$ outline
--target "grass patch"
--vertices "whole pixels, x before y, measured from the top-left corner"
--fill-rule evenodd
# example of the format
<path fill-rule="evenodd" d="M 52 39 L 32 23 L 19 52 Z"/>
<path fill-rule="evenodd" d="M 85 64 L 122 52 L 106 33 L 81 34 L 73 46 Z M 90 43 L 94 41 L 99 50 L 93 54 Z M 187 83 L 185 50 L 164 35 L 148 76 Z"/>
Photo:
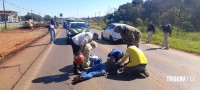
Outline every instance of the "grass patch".
<path fill-rule="evenodd" d="M 173 48 L 181 50 L 188 52 L 200 54 L 200 32 L 184 32 L 179 28 L 177 27 L 173 27 L 172 31 L 172 35 L 169 38 L 169 44 L 171 48 Z M 152 43 L 156 44 L 161 45 L 163 41 L 163 33 L 161 29 L 162 28 L 156 28 L 156 31 L 154 35 L 153 36 L 153 41 Z M 146 27 L 137 27 L 140 31 L 141 29 L 142 35 L 142 39 L 143 41 L 147 41 L 147 36 Z"/>
<path fill-rule="evenodd" d="M 102 27 L 94 24 L 92 25 L 91 26 L 91 27 L 97 30 L 103 31 L 102 30 L 104 29 Z"/>
<path fill-rule="evenodd" d="M 13 30 L 18 28 L 20 27 L 10 27 L 4 28 L 6 27 L 0 27 L 0 31 L 4 31 Z"/>

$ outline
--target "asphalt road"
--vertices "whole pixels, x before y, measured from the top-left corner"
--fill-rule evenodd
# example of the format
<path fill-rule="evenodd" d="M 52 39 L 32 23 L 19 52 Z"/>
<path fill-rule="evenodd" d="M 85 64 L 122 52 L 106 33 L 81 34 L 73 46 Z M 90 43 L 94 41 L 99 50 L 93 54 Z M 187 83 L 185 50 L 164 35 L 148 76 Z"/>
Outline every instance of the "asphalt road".
<path fill-rule="evenodd" d="M 67 43 L 66 38 L 66 30 L 61 30 L 57 36 L 56 43 L 48 46 L 46 50 L 38 57 L 36 62 L 35 62 L 18 82 L 13 89 L 16 90 L 200 90 L 200 57 L 190 54 L 172 49 L 168 50 L 162 50 L 156 45 L 148 44 L 141 42 L 140 47 L 145 54 L 148 60 L 147 70 L 150 74 L 150 77 L 143 79 L 131 76 L 128 76 L 121 74 L 113 76 L 104 77 L 104 76 L 100 77 L 96 77 L 86 81 L 73 85 L 71 84 L 72 80 L 75 75 L 73 75 L 72 66 L 73 57 L 72 50 L 71 46 L 66 44 Z M 92 54 L 103 58 L 104 63 L 108 55 L 111 49 L 116 48 L 126 50 L 126 45 L 118 43 L 112 44 L 107 41 L 100 40 L 98 42 L 98 47 L 92 51 Z M 95 32 L 100 33 L 99 31 L 92 30 Z"/>

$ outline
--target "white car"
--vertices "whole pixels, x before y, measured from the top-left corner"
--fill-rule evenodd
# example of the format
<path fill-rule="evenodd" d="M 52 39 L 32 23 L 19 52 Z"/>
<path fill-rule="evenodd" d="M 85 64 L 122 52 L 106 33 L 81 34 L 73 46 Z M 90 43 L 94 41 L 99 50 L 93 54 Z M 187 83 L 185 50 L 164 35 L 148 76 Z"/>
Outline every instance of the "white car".
<path fill-rule="evenodd" d="M 118 41 L 122 41 L 122 38 L 119 32 L 118 34 L 116 31 L 116 27 L 120 25 L 125 25 L 127 24 L 116 23 L 112 23 L 108 25 L 107 24 L 106 29 L 105 27 L 101 34 L 101 38 L 104 40 L 105 39 L 112 41 L 110 42 Z"/>

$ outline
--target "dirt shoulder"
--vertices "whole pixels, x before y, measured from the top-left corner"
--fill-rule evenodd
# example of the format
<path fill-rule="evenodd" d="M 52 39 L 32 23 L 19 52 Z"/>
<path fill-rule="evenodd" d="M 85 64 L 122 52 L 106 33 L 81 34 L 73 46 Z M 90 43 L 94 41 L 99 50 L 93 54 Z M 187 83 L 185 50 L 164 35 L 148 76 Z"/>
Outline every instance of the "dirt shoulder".
<path fill-rule="evenodd" d="M 28 45 L 35 40 L 47 34 L 48 32 L 49 31 L 46 28 L 42 29 L 32 29 L 34 30 L 26 29 L 20 29 L 8 31 L 0 32 L 0 64 L 2 60 L 9 55 L 16 52 L 20 50 L 24 47 Z"/>
<path fill-rule="evenodd" d="M 48 47 L 54 45 L 49 43 L 50 34 L 49 34 L 47 29 L 39 29 L 37 30 L 23 31 L 18 31 L 0 32 L 0 37 L 1 35 L 5 35 L 7 34 L 7 37 L 10 35 L 10 37 L 5 39 L 11 42 L 5 43 L 10 45 L 9 46 L 15 49 L 10 50 L 9 47 L 6 51 L 9 53 L 3 55 L 6 55 L 6 59 L 4 59 L 3 63 L 0 63 L 0 71 L 1 75 L 0 80 L 0 90 L 12 90 L 13 88 L 27 71 L 32 65 L 36 63 L 39 57 L 43 57 L 43 55 L 40 55 L 46 52 L 46 48 L 48 52 Z M 13 52 L 12 50 L 17 50 L 15 53 L 10 55 L 11 52 Z M 3 48 L 8 47 L 3 42 L 4 46 L 4 47 L 1 46 L 1 48 Z M 57 34 L 59 33 L 61 29 L 57 29 Z M 14 38 L 14 37 L 16 34 L 18 39 L 15 39 Z M 3 41 L 1 37 L 1 42 Z M 13 40 L 12 39 L 15 40 L 16 41 L 11 41 Z M 14 34 L 14 36 L 12 36 L 13 34 Z M 18 44 L 15 43 L 19 42 L 18 43 Z M 9 34 L 8 34 L 7 33 L 11 33 Z M 21 36 L 17 36 L 19 35 Z M 3 33 L 5 34 L 2 34 Z M 13 82 L 10 82 L 11 81 Z"/>

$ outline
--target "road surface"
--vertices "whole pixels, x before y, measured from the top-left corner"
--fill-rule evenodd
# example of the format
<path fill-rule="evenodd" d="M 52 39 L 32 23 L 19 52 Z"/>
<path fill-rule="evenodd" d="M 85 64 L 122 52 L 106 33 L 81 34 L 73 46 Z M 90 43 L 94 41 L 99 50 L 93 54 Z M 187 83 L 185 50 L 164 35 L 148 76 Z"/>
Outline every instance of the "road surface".
<path fill-rule="evenodd" d="M 25 73 L 13 88 L 15 90 L 200 90 L 200 57 L 190 54 L 172 49 L 168 50 L 163 50 L 159 49 L 159 46 L 155 45 L 148 44 L 141 42 L 140 47 L 145 54 L 148 60 L 147 70 L 150 74 L 150 77 L 143 79 L 135 78 L 137 77 L 128 76 L 121 74 L 115 76 L 103 77 L 98 77 L 73 85 L 71 84 L 72 80 L 75 75 L 73 75 L 72 66 L 73 57 L 72 50 L 71 46 L 66 44 L 67 43 L 66 38 L 66 32 L 63 28 L 57 36 L 56 43 L 51 45 L 46 46 L 46 49 L 40 54 L 36 60 L 31 66 Z M 126 45 L 118 43 L 116 44 L 112 44 L 107 41 L 100 40 L 98 42 L 98 48 L 94 49 L 92 52 L 93 55 L 96 55 L 102 58 L 105 63 L 107 55 L 112 48 L 116 48 L 126 50 Z M 93 31 L 99 33 L 100 36 L 100 31 L 93 30 Z"/>

